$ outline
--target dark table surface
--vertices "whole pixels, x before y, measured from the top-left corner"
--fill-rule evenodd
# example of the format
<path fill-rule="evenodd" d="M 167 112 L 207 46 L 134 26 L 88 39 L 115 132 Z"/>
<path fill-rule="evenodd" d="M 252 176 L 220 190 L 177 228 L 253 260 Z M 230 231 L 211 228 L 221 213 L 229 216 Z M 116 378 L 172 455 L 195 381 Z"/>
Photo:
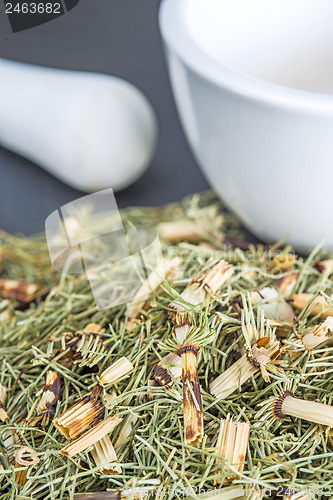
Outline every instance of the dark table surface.
<path fill-rule="evenodd" d="M 149 169 L 135 184 L 115 195 L 119 208 L 131 205 L 147 205 L 154 206 L 178 200 L 187 194 L 207 189 L 207 184 L 189 150 L 180 125 L 171 93 L 157 21 L 159 0 L 80 0 L 79 4 L 67 14 L 41 26 L 13 34 L 0 2 L 0 57 L 36 64 L 66 69 L 100 72 L 119 76 L 135 84 L 148 96 L 156 111 L 159 123 L 159 141 L 157 151 Z M 46 217 L 58 207 L 84 194 L 62 183 L 36 165 L 13 153 L 0 148 L 0 228 L 15 233 L 32 234 L 43 230 Z"/>

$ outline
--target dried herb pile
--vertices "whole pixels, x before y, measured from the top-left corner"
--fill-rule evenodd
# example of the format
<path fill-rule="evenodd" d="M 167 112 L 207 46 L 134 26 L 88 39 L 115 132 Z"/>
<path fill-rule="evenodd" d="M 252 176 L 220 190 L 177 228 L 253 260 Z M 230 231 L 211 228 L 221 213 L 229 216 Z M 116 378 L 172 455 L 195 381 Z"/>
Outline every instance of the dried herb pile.
<path fill-rule="evenodd" d="M 86 276 L 59 274 L 51 269 L 44 237 L 18 238 L 0 232 L 0 499 L 124 499 L 155 498 L 159 500 L 191 498 L 271 498 L 275 496 L 295 499 L 330 498 L 333 493 L 333 434 L 328 430 L 332 421 L 333 323 L 333 260 L 318 247 L 305 257 L 297 256 L 290 248 L 277 244 L 269 248 L 240 241 L 242 230 L 236 219 L 227 213 L 210 192 L 158 209 L 128 209 L 122 213 L 122 221 L 158 227 L 169 272 L 165 281 L 139 307 L 125 306 L 97 312 Z M 214 269 L 229 273 L 216 284 Z M 74 404 L 78 417 L 74 420 L 70 409 Z M 92 493 L 108 491 L 108 495 L 97 496 Z"/>

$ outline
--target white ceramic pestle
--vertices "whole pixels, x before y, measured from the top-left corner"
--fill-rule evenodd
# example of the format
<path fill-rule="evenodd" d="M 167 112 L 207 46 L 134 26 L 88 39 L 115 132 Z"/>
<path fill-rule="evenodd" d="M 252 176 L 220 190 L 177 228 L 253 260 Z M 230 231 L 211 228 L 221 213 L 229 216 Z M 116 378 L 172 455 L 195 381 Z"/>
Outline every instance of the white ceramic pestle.
<path fill-rule="evenodd" d="M 152 107 L 144 95 L 133 85 L 116 77 L 99 74 L 53 69 L 24 64 L 0 59 L 0 144 L 5 147 L 33 161 L 63 181 L 76 188 L 86 191 L 94 191 L 109 187 L 118 190 L 127 186 L 137 179 L 149 165 L 156 146 L 157 134 L 157 123 Z"/>

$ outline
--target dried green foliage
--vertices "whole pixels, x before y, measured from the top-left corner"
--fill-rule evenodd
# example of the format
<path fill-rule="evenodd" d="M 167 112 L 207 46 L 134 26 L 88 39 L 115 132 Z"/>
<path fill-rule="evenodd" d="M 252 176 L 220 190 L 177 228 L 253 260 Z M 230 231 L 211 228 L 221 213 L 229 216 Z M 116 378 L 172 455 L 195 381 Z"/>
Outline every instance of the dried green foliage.
<path fill-rule="evenodd" d="M 313 301 L 321 295 L 332 308 L 333 283 L 331 274 L 315 265 L 318 260 L 327 260 L 331 257 L 317 248 L 306 258 L 297 256 L 289 248 L 250 246 L 246 251 L 225 246 L 223 242 L 240 236 L 240 226 L 233 217 L 224 213 L 220 204 L 210 193 L 189 198 L 183 203 L 157 209 L 128 209 L 121 216 L 131 223 L 156 225 L 162 221 L 190 220 L 202 225 L 202 243 L 180 242 L 173 245 L 163 242 L 166 259 L 177 256 L 182 259 L 183 277 L 171 285 L 166 282 L 149 300 L 135 321 L 128 324 L 126 306 L 97 312 L 86 276 L 57 274 L 51 269 L 43 236 L 23 239 L 0 233 L 1 278 L 40 283 L 49 293 L 26 306 L 9 299 L 0 300 L 0 383 L 8 389 L 5 404 L 9 419 L 0 423 L 0 499 L 73 499 L 76 493 L 111 491 L 110 498 L 123 498 L 120 493 L 132 489 L 158 500 L 193 498 L 215 488 L 215 483 L 222 487 L 243 489 L 254 488 L 253 498 L 264 489 L 281 494 L 281 488 L 308 492 L 312 488 L 310 496 L 319 497 L 320 488 L 333 489 L 333 439 L 325 427 L 305 420 L 287 416 L 282 422 L 267 417 L 265 403 L 276 395 L 283 384 L 292 384 L 295 397 L 332 405 L 333 391 L 333 349 L 331 337 L 311 351 L 299 348 L 299 337 L 314 331 L 323 320 L 320 313 L 313 315 Z M 174 378 L 172 388 L 150 384 L 153 367 L 167 354 L 161 348 L 172 348 L 172 323 L 169 317 L 170 302 L 181 301 L 180 294 L 193 278 L 208 269 L 222 258 L 232 265 L 235 271 L 220 293 L 214 294 L 197 314 L 207 322 L 213 335 L 202 350 L 198 371 L 202 394 L 205 434 L 199 447 L 186 445 L 183 438 L 182 382 Z M 46 372 L 52 370 L 61 376 L 61 399 L 57 402 L 55 417 L 91 393 L 102 371 L 122 357 L 126 357 L 134 367 L 131 373 L 104 391 L 105 418 L 116 416 L 124 420 L 113 431 L 111 438 L 122 473 L 101 474 L 101 463 L 97 467 L 88 449 L 71 458 L 61 455 L 60 451 L 68 442 L 55 427 L 51 417 L 48 426 L 32 425 L 44 390 Z M 262 377 L 252 377 L 225 399 L 216 399 L 209 392 L 209 384 L 249 350 L 249 332 L 244 330 L 244 318 L 252 316 L 256 324 L 273 332 L 284 348 L 279 358 L 283 360 L 283 370 L 271 373 L 269 383 Z M 315 294 L 312 300 L 302 311 L 295 311 L 296 318 L 293 324 L 264 317 L 258 304 L 244 306 L 244 292 L 256 292 L 267 286 L 278 289 L 278 280 L 289 275 L 297 276 L 286 299 L 292 307 L 292 295 L 303 293 Z M 237 422 L 250 422 L 250 437 L 244 465 L 232 464 L 222 468 L 216 445 L 221 419 L 226 419 L 228 414 Z M 106 329 L 102 334 L 103 350 L 98 363 L 85 366 L 69 356 L 70 348 L 62 349 L 61 335 L 65 332 L 82 332 L 88 323 L 95 323 Z M 15 451 L 24 445 L 34 450 L 40 462 L 28 467 L 23 488 L 14 482 L 19 471 L 15 461 Z M 15 431 L 13 443 L 6 449 L 4 440 L 9 431 Z M 100 342 L 91 342 L 89 349 L 100 349 Z"/>

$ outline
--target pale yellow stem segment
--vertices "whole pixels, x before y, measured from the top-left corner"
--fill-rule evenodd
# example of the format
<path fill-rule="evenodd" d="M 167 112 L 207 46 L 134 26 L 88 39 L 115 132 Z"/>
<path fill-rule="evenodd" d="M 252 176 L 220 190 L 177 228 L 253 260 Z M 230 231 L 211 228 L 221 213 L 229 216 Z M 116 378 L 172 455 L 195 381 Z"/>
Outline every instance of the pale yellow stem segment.
<path fill-rule="evenodd" d="M 222 259 L 208 271 L 208 273 L 203 276 L 201 280 L 199 279 L 204 287 L 207 287 L 210 292 L 214 294 L 222 287 L 222 285 L 230 279 L 234 272 L 233 266 L 226 261 Z"/>
<path fill-rule="evenodd" d="M 134 414 L 130 414 L 125 417 L 121 429 L 116 442 L 115 447 L 117 448 L 123 444 L 130 435 L 132 433 L 134 425 L 135 425 L 138 419 L 138 416 Z"/>
<path fill-rule="evenodd" d="M 181 270 L 181 260 L 178 256 L 169 260 L 164 263 L 160 262 L 156 269 L 150 273 L 146 281 L 144 281 L 131 302 L 129 306 L 128 313 L 129 320 L 132 321 L 137 317 L 147 301 L 151 296 L 154 290 L 158 289 L 165 279 L 172 282 L 180 278 L 182 273 Z"/>
<path fill-rule="evenodd" d="M 275 288 L 271 287 L 266 287 L 258 291 L 250 292 L 250 296 L 252 305 L 258 304 L 264 312 L 266 319 L 288 322 L 292 323 L 295 317 L 295 312 Z"/>
<path fill-rule="evenodd" d="M 283 402 L 281 410 L 282 414 L 291 416 L 331 427 L 333 426 L 333 407 L 331 406 L 316 402 L 303 400 L 292 396 L 287 396 Z"/>
<path fill-rule="evenodd" d="M 311 305 L 310 310 L 310 315 L 314 316 L 320 313 L 320 317 L 324 319 L 330 316 L 333 316 L 333 308 L 328 304 L 323 296 L 318 296 Z M 293 305 L 295 309 L 302 311 L 306 307 L 308 303 L 315 295 L 307 293 L 302 293 L 293 296 Z"/>
<path fill-rule="evenodd" d="M 109 417 L 94 427 L 79 438 L 60 450 L 60 454 L 71 457 L 83 451 L 94 444 L 105 436 L 117 425 L 123 420 L 117 417 Z"/>
<path fill-rule="evenodd" d="M 157 229 L 158 232 L 161 237 L 170 243 L 176 243 L 182 241 L 186 241 L 196 243 L 203 239 L 202 235 L 203 231 L 202 227 L 196 222 L 187 220 L 183 221 L 179 219 L 178 221 L 166 222 L 158 224 Z"/>
<path fill-rule="evenodd" d="M 259 369 L 253 366 L 249 361 L 246 354 L 245 354 L 231 366 L 223 373 L 216 378 L 210 385 L 210 391 L 212 395 L 218 398 L 226 399 L 234 392 L 245 382 L 259 371 Z"/>
<path fill-rule="evenodd" d="M 222 286 L 226 282 L 230 279 L 234 272 L 233 267 L 226 261 L 222 259 L 205 273 L 204 273 L 186 287 L 181 294 L 182 299 L 193 306 L 196 306 L 205 302 L 209 298 L 210 294 L 215 294 Z M 169 305 L 173 308 L 177 311 L 186 311 L 188 310 L 185 304 L 177 300 Z"/>
<path fill-rule="evenodd" d="M 101 373 L 99 380 L 100 384 L 104 386 L 108 386 L 116 382 L 129 374 L 134 368 L 132 364 L 126 357 L 122 357 Z"/>
<path fill-rule="evenodd" d="M 235 469 L 239 472 L 242 472 L 244 468 L 244 463 L 249 440 L 250 428 L 250 424 L 246 423 L 234 422 L 228 413 L 226 420 L 221 420 L 221 424 L 216 449 L 216 454 L 227 461 Z M 228 476 L 214 480 L 215 483 L 220 483 L 225 479 L 230 479 L 235 477 L 234 471 Z M 219 464 L 224 464 L 220 471 L 223 472 L 229 466 L 222 460 L 217 458 L 216 463 Z"/>
<path fill-rule="evenodd" d="M 277 286 L 284 298 L 287 299 L 290 297 L 299 277 L 299 273 L 292 273 L 290 274 L 285 276 L 277 281 Z"/>
<path fill-rule="evenodd" d="M 301 340 L 305 348 L 309 351 L 311 351 L 327 340 L 331 335 L 333 331 L 333 317 L 329 316 L 325 321 L 316 327 L 314 331 L 306 334 L 301 338 Z"/>
<path fill-rule="evenodd" d="M 121 466 L 112 462 L 117 462 L 117 456 L 110 439 L 108 435 L 106 435 L 97 442 L 94 445 L 91 453 L 97 466 L 101 466 L 99 471 L 103 474 L 115 474 L 113 473 L 121 474 L 122 470 Z"/>

